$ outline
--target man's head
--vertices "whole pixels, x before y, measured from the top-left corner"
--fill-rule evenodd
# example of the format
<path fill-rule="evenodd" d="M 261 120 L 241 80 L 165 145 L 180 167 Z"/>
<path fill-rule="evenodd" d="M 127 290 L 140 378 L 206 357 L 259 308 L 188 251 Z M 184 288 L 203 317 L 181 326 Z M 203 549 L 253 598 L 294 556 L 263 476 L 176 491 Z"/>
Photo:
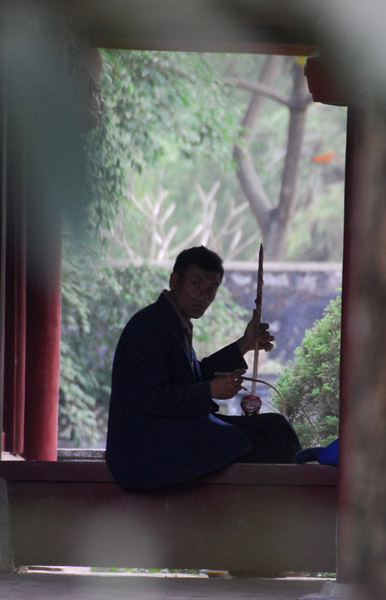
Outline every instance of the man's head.
<path fill-rule="evenodd" d="M 190 266 L 194 265 L 205 271 L 213 271 L 219 273 L 222 281 L 224 273 L 223 262 L 220 256 L 214 252 L 201 245 L 201 246 L 187 249 L 181 252 L 177 257 L 173 268 L 173 272 L 176 272 L 181 278 Z"/>
<path fill-rule="evenodd" d="M 171 295 L 174 301 L 186 319 L 196 318 L 200 318 L 213 301 L 223 278 L 224 270 L 222 264 L 222 259 L 215 253 L 202 246 L 191 248 L 180 253 L 176 260 L 170 279 L 170 285 Z"/>

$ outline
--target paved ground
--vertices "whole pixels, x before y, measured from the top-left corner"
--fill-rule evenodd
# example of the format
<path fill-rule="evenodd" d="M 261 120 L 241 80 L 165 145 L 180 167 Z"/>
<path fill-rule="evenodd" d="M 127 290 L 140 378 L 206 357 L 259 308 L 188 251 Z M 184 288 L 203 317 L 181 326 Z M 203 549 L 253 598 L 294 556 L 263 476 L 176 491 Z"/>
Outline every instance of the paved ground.
<path fill-rule="evenodd" d="M 317 598 L 324 581 L 316 580 L 292 579 L 212 578 L 131 577 L 118 575 L 107 576 L 41 573 L 34 573 L 0 574 L 0 598 L 6 600 L 90 600 L 241 600 L 296 600 L 308 595 Z"/>

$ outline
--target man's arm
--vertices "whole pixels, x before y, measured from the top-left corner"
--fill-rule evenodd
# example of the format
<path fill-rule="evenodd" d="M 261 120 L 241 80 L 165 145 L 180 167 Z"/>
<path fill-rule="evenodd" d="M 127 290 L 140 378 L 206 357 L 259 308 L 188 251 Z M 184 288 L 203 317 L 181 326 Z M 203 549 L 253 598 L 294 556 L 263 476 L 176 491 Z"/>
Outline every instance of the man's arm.
<path fill-rule="evenodd" d="M 256 341 L 258 338 L 260 350 L 270 351 L 273 347 L 274 338 L 270 333 L 268 324 L 262 323 L 258 326 L 256 311 L 253 311 L 253 315 L 251 320 L 248 324 L 242 337 L 235 342 L 216 352 L 208 357 L 203 359 L 200 364 L 203 378 L 205 380 L 212 380 L 216 371 L 225 372 L 230 372 L 239 369 L 247 369 L 247 364 L 242 356 L 247 352 L 255 349 Z"/>
<path fill-rule="evenodd" d="M 241 388 L 242 383 L 241 376 L 247 369 L 247 364 L 242 357 L 247 352 L 255 349 L 256 341 L 259 340 L 259 349 L 267 351 L 271 350 L 273 346 L 274 337 L 270 334 L 269 325 L 265 323 L 259 323 L 255 309 L 252 318 L 246 328 L 243 336 L 236 342 L 228 346 L 206 358 L 201 363 L 201 368 L 203 379 L 210 381 L 212 398 L 225 399 L 233 397 Z M 222 377 L 215 377 L 215 372 L 222 372 Z"/>
<path fill-rule="evenodd" d="M 127 329 L 121 339 L 114 359 L 112 389 L 113 395 L 122 405 L 126 405 L 129 411 L 134 411 L 158 417 L 173 416 L 196 416 L 209 414 L 211 398 L 210 386 L 208 382 L 194 382 L 193 375 L 181 343 L 172 331 L 157 326 L 153 327 L 138 325 Z"/>

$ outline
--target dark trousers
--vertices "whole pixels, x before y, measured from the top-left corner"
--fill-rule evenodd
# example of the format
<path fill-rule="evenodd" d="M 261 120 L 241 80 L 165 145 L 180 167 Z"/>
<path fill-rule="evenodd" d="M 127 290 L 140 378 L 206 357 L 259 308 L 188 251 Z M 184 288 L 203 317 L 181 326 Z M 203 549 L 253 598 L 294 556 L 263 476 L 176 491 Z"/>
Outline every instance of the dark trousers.
<path fill-rule="evenodd" d="M 300 442 L 294 430 L 287 417 L 276 413 L 264 413 L 251 416 L 238 416 L 222 415 L 216 414 L 216 417 L 223 421 L 242 429 L 248 436 L 253 446 L 251 450 L 237 459 L 237 462 L 262 463 L 295 463 L 295 456 L 297 452 L 301 450 Z"/>

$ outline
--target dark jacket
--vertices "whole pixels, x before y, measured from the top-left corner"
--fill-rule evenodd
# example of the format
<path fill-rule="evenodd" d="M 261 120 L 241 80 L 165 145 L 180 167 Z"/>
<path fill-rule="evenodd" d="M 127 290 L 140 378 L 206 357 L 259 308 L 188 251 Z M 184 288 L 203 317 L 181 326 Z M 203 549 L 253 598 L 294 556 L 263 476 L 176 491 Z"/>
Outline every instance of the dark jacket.
<path fill-rule="evenodd" d="M 179 482 L 213 471 L 234 461 L 252 447 L 246 434 L 235 426 L 222 422 L 210 413 L 211 401 L 209 381 L 216 371 L 230 371 L 237 368 L 246 368 L 246 364 L 236 344 L 232 344 L 198 363 L 196 358 L 193 368 L 186 347 L 182 324 L 169 300 L 161 294 L 157 301 L 135 314 L 122 332 L 114 358 L 106 453 L 106 460 L 114 477 L 122 487 L 144 488 L 162 486 Z"/>

